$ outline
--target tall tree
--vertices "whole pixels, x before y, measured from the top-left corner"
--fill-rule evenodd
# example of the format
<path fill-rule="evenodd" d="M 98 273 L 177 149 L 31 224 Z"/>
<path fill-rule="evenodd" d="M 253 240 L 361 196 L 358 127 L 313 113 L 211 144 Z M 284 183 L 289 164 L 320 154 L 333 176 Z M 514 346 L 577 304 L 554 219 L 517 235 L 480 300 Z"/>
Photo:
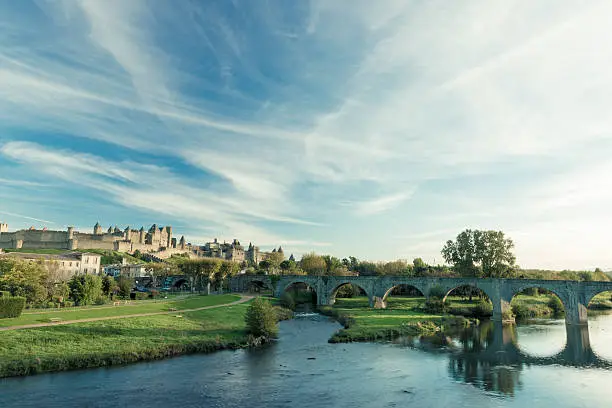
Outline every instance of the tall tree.
<path fill-rule="evenodd" d="M 318 255 L 313 252 L 302 255 L 300 262 L 300 267 L 309 275 L 324 275 L 327 269 L 327 265 L 325 261 L 322 257 Z"/>
<path fill-rule="evenodd" d="M 514 275 L 516 269 L 515 262 L 516 258 L 512 252 L 514 245 L 511 239 L 505 237 L 503 231 L 484 231 L 467 229 L 459 234 L 455 241 L 448 240 L 442 250 L 442 254 L 446 262 L 453 265 L 454 269 L 462 276 L 477 277 L 509 277 Z"/>

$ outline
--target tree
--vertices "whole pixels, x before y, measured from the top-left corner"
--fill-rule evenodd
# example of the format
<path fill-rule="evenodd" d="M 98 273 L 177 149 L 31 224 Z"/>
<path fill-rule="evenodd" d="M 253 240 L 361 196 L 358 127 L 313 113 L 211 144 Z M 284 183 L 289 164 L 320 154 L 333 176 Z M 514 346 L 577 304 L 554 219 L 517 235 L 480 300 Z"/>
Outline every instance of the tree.
<path fill-rule="evenodd" d="M 419 257 L 420 258 L 415 258 L 413 261 L 413 267 L 414 275 L 417 276 L 421 277 L 426 275 L 429 269 L 427 264 Z"/>
<path fill-rule="evenodd" d="M 461 276 L 478 277 L 509 277 L 514 275 L 516 270 L 515 261 L 517 260 L 512 252 L 514 245 L 511 239 L 505 237 L 503 231 L 489 231 L 469 230 L 462 231 L 457 237 L 455 241 L 448 240 L 442 250 L 442 254 L 446 262 L 453 265 L 455 269 Z"/>
<path fill-rule="evenodd" d="M 270 253 L 267 259 L 269 265 L 268 269 L 270 273 L 276 273 L 279 269 L 280 265 L 284 260 L 284 253 L 279 251 L 274 252 Z"/>
<path fill-rule="evenodd" d="M 245 320 L 248 332 L 255 337 L 262 337 L 271 338 L 276 337 L 278 330 L 276 312 L 270 303 L 260 297 L 259 297 L 252 301 L 246 311 Z"/>
<path fill-rule="evenodd" d="M 374 276 L 378 274 L 378 269 L 376 264 L 372 262 L 364 261 L 362 261 L 352 270 L 356 272 L 361 276 Z"/>
<path fill-rule="evenodd" d="M 70 291 L 70 297 L 74 300 L 77 305 L 86 305 L 94 303 L 94 301 L 102 296 L 102 279 L 96 275 L 75 275 L 70 280 L 68 284 Z"/>
<path fill-rule="evenodd" d="M 313 252 L 302 255 L 300 262 L 300 266 L 304 272 L 308 275 L 324 275 L 327 269 L 327 265 L 325 261 L 321 256 L 317 255 Z"/>
<path fill-rule="evenodd" d="M 41 302 L 48 298 L 48 293 L 47 285 L 48 277 L 48 272 L 44 265 L 40 262 L 35 262 L 12 258 L 0 259 L 0 290 L 10 291 L 13 296 L 18 296 L 25 297 L 27 302 L 30 304 Z"/>
<path fill-rule="evenodd" d="M 129 299 L 133 286 L 133 280 L 124 276 L 119 276 L 118 281 L 117 279 L 118 294 L 120 298 L 125 299 Z"/>
<path fill-rule="evenodd" d="M 118 286 L 114 278 L 110 276 L 105 276 L 102 280 L 102 291 L 105 296 L 109 296 L 118 290 Z"/>

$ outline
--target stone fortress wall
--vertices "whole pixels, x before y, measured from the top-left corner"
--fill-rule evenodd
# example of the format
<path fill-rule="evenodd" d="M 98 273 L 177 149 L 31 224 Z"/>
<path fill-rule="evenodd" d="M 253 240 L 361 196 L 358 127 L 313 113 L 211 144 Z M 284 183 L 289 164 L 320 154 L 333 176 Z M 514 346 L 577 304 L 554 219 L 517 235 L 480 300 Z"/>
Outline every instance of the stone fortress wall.
<path fill-rule="evenodd" d="M 137 250 L 144 252 L 152 252 L 165 251 L 174 252 L 187 251 L 191 249 L 183 237 L 178 241 L 172 237 L 172 226 L 158 227 L 154 224 L 147 232 L 143 227 L 139 230 L 134 230 L 129 227 L 122 231 L 117 227 L 109 227 L 105 233 L 99 223 L 94 226 L 93 233 L 86 233 L 75 231 L 73 227 L 68 227 L 66 231 L 53 231 L 45 229 L 39 230 L 33 228 L 8 233 L 8 225 L 0 222 L 0 248 L 9 249 L 64 249 L 68 250 L 85 249 L 104 249 L 131 253 Z"/>

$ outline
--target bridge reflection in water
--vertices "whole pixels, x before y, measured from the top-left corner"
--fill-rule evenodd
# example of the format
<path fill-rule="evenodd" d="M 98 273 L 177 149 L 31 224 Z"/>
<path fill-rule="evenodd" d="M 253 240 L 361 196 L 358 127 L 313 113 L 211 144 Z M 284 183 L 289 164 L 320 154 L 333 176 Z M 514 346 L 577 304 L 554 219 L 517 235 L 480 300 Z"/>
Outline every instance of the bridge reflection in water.
<path fill-rule="evenodd" d="M 612 370 L 612 361 L 600 358 L 591 348 L 588 326 L 565 325 L 566 337 L 565 347 L 557 354 L 547 357 L 533 356 L 520 349 L 516 325 L 504 325 L 500 322 L 489 321 L 476 327 L 465 329 L 445 335 L 407 339 L 402 340 L 432 352 L 449 352 L 448 373 L 454 380 L 470 384 L 489 392 L 507 395 L 512 395 L 522 386 L 520 378 L 523 368 L 531 366 L 561 366 L 581 368 L 596 368 Z"/>

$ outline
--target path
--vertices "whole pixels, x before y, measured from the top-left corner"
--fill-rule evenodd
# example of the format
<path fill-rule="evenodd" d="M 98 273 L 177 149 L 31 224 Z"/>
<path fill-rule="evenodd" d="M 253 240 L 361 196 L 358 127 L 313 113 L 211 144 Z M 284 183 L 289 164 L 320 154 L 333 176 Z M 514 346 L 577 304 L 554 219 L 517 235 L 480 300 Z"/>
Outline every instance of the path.
<path fill-rule="evenodd" d="M 254 296 L 240 295 L 242 299 L 232 302 L 218 305 L 214 305 L 191 309 L 186 309 L 170 311 L 155 312 L 118 316 L 110 316 L 95 318 L 89 318 L 77 320 L 70 320 L 54 322 L 30 324 L 17 326 L 0 327 L 0 331 L 45 327 L 71 324 L 119 319 L 139 317 L 144 317 L 160 315 L 176 314 L 225 307 L 244 303 L 252 299 Z"/>

